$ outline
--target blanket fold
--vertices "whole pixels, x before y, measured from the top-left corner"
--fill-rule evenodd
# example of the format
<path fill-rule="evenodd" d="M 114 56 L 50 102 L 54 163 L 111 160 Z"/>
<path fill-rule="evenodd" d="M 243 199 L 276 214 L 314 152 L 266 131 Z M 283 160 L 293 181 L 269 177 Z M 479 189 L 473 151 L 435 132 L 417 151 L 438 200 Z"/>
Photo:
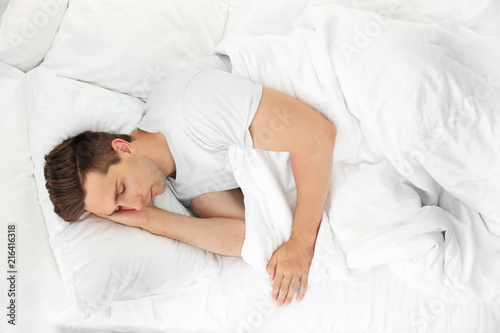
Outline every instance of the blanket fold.
<path fill-rule="evenodd" d="M 295 97 L 315 108 L 336 125 L 338 130 L 330 190 L 318 237 L 310 278 L 311 283 L 327 278 L 342 280 L 361 276 L 377 265 L 386 264 L 403 279 L 419 288 L 438 294 L 447 289 L 462 299 L 500 299 L 500 190 L 500 84 L 490 76 L 500 72 L 500 66 L 485 71 L 486 66 L 477 57 L 484 39 L 457 25 L 426 24 L 402 21 L 363 11 L 331 5 L 309 9 L 296 24 L 296 29 L 287 36 L 236 37 L 224 40 L 215 51 L 230 56 L 235 73 Z M 236 178 L 245 196 L 246 216 L 246 236 L 242 257 L 253 266 L 264 268 L 271 255 L 290 235 L 296 196 L 288 154 L 231 147 L 230 157 Z"/>

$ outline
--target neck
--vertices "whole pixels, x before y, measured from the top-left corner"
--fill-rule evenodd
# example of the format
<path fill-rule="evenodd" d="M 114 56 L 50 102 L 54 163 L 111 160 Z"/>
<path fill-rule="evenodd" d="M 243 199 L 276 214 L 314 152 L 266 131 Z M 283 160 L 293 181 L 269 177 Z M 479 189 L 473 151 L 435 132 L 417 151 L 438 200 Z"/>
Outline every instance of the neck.
<path fill-rule="evenodd" d="M 138 153 L 149 159 L 161 169 L 165 176 L 175 176 L 175 162 L 173 158 L 166 139 L 162 133 L 151 133 L 138 129 L 130 134 L 133 139 L 132 144 L 138 149 Z"/>

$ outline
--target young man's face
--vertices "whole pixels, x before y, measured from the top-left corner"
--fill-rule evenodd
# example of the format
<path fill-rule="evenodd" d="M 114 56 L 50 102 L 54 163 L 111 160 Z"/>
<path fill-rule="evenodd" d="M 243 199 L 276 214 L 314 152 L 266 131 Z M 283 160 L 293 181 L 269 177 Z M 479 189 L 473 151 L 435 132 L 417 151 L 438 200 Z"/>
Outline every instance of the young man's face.
<path fill-rule="evenodd" d="M 167 185 L 167 181 L 165 175 L 155 164 L 145 157 L 126 154 L 121 157 L 120 163 L 111 166 L 106 175 L 102 175 L 95 172 L 90 172 L 86 177 L 84 186 L 86 191 L 86 197 L 84 201 L 86 210 L 97 215 L 108 216 L 119 210 L 141 210 L 143 206 L 151 203 L 155 196 L 164 192 Z"/>

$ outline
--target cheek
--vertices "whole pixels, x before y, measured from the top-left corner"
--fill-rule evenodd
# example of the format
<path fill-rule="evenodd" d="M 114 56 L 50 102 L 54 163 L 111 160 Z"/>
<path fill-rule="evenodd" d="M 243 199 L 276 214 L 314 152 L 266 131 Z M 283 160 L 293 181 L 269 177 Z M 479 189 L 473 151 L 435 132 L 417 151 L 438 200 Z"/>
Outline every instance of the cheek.
<path fill-rule="evenodd" d="M 130 179 L 128 182 L 127 187 L 127 191 L 130 193 L 142 193 L 145 186 L 143 181 L 139 178 L 134 178 L 136 179 Z"/>
<path fill-rule="evenodd" d="M 132 191 L 142 194 L 151 186 L 151 181 L 147 170 L 141 169 L 143 170 L 137 170 L 137 172 L 135 172 L 133 177 L 128 177 L 127 182 L 128 180 L 128 185 Z"/>

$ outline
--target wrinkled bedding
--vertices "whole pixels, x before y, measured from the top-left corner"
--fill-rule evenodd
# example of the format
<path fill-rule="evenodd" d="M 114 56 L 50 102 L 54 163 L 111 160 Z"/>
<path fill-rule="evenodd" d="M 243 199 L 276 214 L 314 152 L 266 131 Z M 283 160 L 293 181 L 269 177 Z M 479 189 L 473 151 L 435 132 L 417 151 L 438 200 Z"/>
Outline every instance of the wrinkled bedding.
<path fill-rule="evenodd" d="M 465 150 L 447 150 L 451 145 L 439 146 L 446 131 L 423 137 L 431 154 L 417 147 L 405 152 L 409 140 L 416 135 L 414 108 L 455 102 L 463 91 L 468 93 L 462 108 L 456 108 L 448 123 L 462 126 L 474 141 L 456 141 L 477 153 L 476 163 L 482 163 L 479 178 L 495 168 L 495 150 L 488 151 L 490 138 L 486 129 L 498 129 L 495 119 L 485 127 L 479 117 L 469 125 L 479 130 L 467 132 L 465 119 L 473 119 L 469 105 L 495 106 L 499 80 L 500 3 L 495 0 L 426 0 L 410 1 L 388 0 L 227 0 L 169 1 L 99 0 L 0 0 L 0 143 L 8 163 L 0 163 L 0 243 L 7 239 L 8 225 L 17 224 L 16 261 L 16 326 L 0 321 L 0 332 L 135 332 L 148 333 L 211 332 L 309 333 L 326 332 L 496 332 L 500 324 L 500 301 L 458 303 L 460 297 L 492 299 L 497 295 L 495 218 L 486 215 L 487 201 L 495 201 L 489 190 L 469 189 L 471 174 L 461 177 L 451 173 L 453 162 L 442 170 L 428 163 Z M 169 281 L 182 266 L 188 274 L 201 269 L 196 260 L 182 260 L 174 269 L 158 263 L 166 255 L 179 259 L 178 252 L 156 250 L 156 241 L 133 242 L 122 235 L 141 231 L 116 225 L 108 229 L 103 221 L 89 221 L 78 230 L 61 223 L 59 230 L 44 209 L 34 175 L 37 171 L 31 146 L 90 120 L 89 127 L 107 129 L 122 122 L 127 112 L 139 112 L 151 89 L 177 67 L 207 55 L 223 39 L 219 50 L 232 54 L 235 72 L 296 96 L 321 111 L 338 126 L 332 185 L 317 244 L 306 297 L 285 307 L 275 306 L 270 297 L 272 284 L 263 268 L 273 250 L 288 237 L 296 194 L 288 154 L 232 149 L 232 162 L 245 193 L 248 225 L 244 256 L 253 267 L 238 258 L 220 257 L 220 269 L 210 281 L 197 287 L 129 300 L 127 296 Z M 80 299 L 96 300 L 86 308 L 96 311 L 91 318 L 83 319 L 74 306 L 74 294 L 66 290 L 69 281 L 71 290 L 88 284 L 91 291 L 79 293 Z M 32 107 L 36 104 L 41 135 L 33 137 L 27 114 Z M 0 279 L 0 302 L 9 302 L 10 280 Z M 428 75 L 419 78 L 411 56 L 430 66 L 421 65 Z M 317 8 L 295 21 L 306 9 L 327 4 L 337 4 L 345 7 Z M 80 237 L 62 240 L 52 232 L 63 230 Z M 79 271 L 88 273 L 77 284 L 68 279 Z M 470 170 L 461 159 L 454 171 Z M 138 273 L 135 280 L 127 279 L 128 267 Z M 131 282 L 130 288 L 122 289 L 116 281 Z M 8 260 L 2 260 L 0 270 L 8 272 Z M 404 75 L 398 72 L 406 62 L 411 64 Z M 369 15 L 366 11 L 383 14 L 391 20 Z M 437 45 L 426 55 L 424 45 Z M 432 102 L 423 103 L 424 89 Z M 414 92 L 407 82 L 413 73 Z M 405 280 L 435 295 L 411 287 Z M 423 42 L 423 29 L 432 43 Z M 135 129 L 137 118 L 126 123 Z M 104 282 L 101 289 L 95 287 L 96 280 Z M 185 208 L 174 199 L 171 205 Z M 83 247 L 81 239 L 92 241 Z"/>
<path fill-rule="evenodd" d="M 500 45 L 458 24 L 420 24 L 392 19 L 391 14 L 398 8 L 390 8 L 378 14 L 333 5 L 309 9 L 295 25 L 295 30 L 287 36 L 254 36 L 227 38 L 215 51 L 229 55 L 233 64 L 233 72 L 294 96 L 314 107 L 334 123 L 338 129 L 330 189 L 316 245 L 315 257 L 310 274 L 310 284 L 326 279 L 343 280 L 361 276 L 377 265 L 386 264 L 401 278 L 419 288 L 437 294 L 447 289 L 462 299 L 494 300 L 500 296 L 500 194 L 500 113 L 500 67 L 483 54 L 500 54 Z M 237 180 L 245 194 L 246 216 L 246 236 L 242 258 L 255 267 L 264 268 L 273 251 L 289 237 L 296 196 L 288 153 L 274 153 L 231 147 L 231 161 Z M 286 117 L 280 120 L 286 125 Z"/>

